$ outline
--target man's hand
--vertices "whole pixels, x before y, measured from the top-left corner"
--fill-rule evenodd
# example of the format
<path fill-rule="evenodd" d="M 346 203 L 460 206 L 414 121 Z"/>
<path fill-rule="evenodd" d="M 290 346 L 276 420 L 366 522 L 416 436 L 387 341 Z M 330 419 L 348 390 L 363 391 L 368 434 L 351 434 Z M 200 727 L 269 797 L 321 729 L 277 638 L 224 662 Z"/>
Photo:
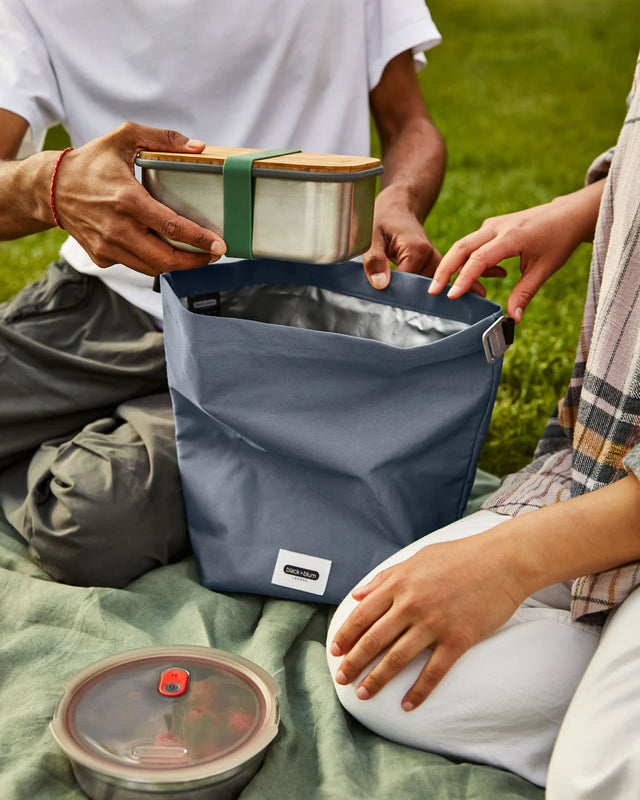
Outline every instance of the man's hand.
<path fill-rule="evenodd" d="M 175 213 L 152 198 L 134 177 L 134 163 L 137 153 L 143 149 L 173 152 L 197 153 L 203 149 L 205 143 L 192 140 L 175 131 L 151 128 L 127 122 L 114 131 L 68 153 L 60 165 L 55 184 L 55 208 L 62 225 L 83 247 L 98 266 L 107 267 L 120 262 L 143 274 L 154 275 L 173 270 L 194 268 L 216 260 L 227 250 L 221 236 Z M 183 252 L 162 241 L 154 232 L 203 250 L 204 254 Z"/>
<path fill-rule="evenodd" d="M 519 322 L 526 307 L 542 285 L 550 276 L 563 266 L 580 242 L 592 239 L 604 182 L 603 179 L 572 194 L 557 198 L 550 203 L 486 220 L 478 230 L 457 241 L 444 256 L 433 276 L 433 282 L 428 290 L 433 294 L 441 293 L 454 272 L 459 274 L 446 295 L 453 300 L 470 290 L 482 296 L 487 294 L 478 280 L 482 277 L 505 277 L 507 272 L 497 264 L 504 259 L 519 256 L 521 277 L 513 288 L 507 303 L 507 314 Z"/>
<path fill-rule="evenodd" d="M 397 265 L 398 270 L 431 276 L 440 261 L 441 256 L 429 240 L 422 225 L 410 208 L 401 190 L 391 186 L 381 191 L 376 200 L 371 248 L 363 255 L 363 262 L 366 275 L 374 288 L 383 289 L 388 285 L 390 276 L 390 261 Z"/>
<path fill-rule="evenodd" d="M 434 203 L 442 182 L 446 158 L 444 142 L 429 116 L 422 97 L 411 52 L 407 51 L 393 58 L 386 66 L 379 82 L 370 95 L 370 105 L 380 137 L 384 173 L 381 180 L 381 191 L 376 199 L 371 249 L 364 255 L 365 272 L 371 285 L 378 289 L 386 289 L 391 275 L 390 261 L 396 264 L 399 270 L 431 276 L 441 257 L 428 239 L 423 227 L 424 219 Z"/>

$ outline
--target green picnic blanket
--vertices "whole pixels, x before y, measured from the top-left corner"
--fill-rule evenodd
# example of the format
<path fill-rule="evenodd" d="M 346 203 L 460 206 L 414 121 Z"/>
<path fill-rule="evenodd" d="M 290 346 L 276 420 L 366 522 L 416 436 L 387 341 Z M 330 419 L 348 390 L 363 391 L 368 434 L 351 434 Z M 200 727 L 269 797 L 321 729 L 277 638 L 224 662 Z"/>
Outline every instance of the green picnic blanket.
<path fill-rule="evenodd" d="M 231 651 L 254 661 L 270 672 L 281 686 L 281 730 L 268 752 L 262 768 L 241 795 L 241 800 L 350 800 L 401 797 L 405 800 L 543 800 L 543 790 L 514 775 L 494 768 L 453 761 L 387 741 L 364 728 L 343 710 L 336 698 L 325 661 L 325 637 L 332 608 L 316 604 L 216 593 L 200 587 L 193 558 L 150 572 L 122 590 L 68 586 L 56 583 L 31 562 L 24 542 L 0 514 L 0 796 L 5 800 L 81 800 L 84 796 L 76 784 L 68 762 L 47 729 L 65 682 L 83 667 L 99 659 L 132 648 L 153 645 L 203 645 Z M 486 487 L 480 479 L 479 492 Z"/>

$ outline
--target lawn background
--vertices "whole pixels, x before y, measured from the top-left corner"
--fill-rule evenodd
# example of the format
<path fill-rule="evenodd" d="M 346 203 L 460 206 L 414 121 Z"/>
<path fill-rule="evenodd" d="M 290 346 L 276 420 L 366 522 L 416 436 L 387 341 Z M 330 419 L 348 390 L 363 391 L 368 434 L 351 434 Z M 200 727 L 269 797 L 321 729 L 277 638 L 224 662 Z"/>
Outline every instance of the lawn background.
<path fill-rule="evenodd" d="M 426 223 L 427 233 L 442 253 L 457 239 L 479 226 L 485 217 L 537 204 L 580 187 L 590 160 L 615 142 L 625 111 L 624 99 L 629 89 L 638 48 L 638 0 L 431 0 L 428 5 L 443 36 L 443 44 L 428 53 L 428 66 L 419 76 L 430 114 L 446 138 L 449 155 L 448 169 L 440 199 Z M 501 476 L 526 464 L 555 401 L 562 395 L 572 368 L 588 274 L 590 247 L 583 244 L 567 264 L 537 295 L 518 327 L 515 344 L 507 354 L 494 415 L 479 466 Z M 62 231 L 50 231 L 15 242 L 0 243 L 0 301 L 8 298 L 25 283 L 38 277 L 65 237 Z M 509 261 L 510 278 L 487 282 L 489 297 L 504 304 L 518 273 L 517 260 Z M 55 129 L 45 145 L 55 150 L 64 145 L 64 133 Z M 374 153 L 379 148 L 374 132 Z"/>

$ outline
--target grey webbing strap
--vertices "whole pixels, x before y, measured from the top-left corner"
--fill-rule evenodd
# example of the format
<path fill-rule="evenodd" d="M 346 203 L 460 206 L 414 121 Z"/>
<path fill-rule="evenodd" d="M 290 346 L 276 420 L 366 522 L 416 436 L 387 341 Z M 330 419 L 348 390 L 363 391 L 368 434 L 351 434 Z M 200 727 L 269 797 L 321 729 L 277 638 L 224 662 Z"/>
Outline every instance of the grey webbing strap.
<path fill-rule="evenodd" d="M 515 324 L 515 320 L 510 317 L 503 316 L 498 319 L 483 333 L 482 340 L 486 358 L 488 363 L 492 364 L 505 353 L 514 340 Z"/>

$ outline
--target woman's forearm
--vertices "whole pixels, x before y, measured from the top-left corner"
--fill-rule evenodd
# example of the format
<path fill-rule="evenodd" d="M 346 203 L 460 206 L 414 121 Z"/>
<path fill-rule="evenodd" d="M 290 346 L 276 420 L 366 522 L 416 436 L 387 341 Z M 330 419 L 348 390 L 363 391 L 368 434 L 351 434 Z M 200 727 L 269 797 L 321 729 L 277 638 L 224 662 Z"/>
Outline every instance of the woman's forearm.
<path fill-rule="evenodd" d="M 567 195 L 560 196 L 551 201 L 551 207 L 566 208 L 565 220 L 572 230 L 576 243 L 593 241 L 600 204 L 606 180 L 603 178 Z"/>
<path fill-rule="evenodd" d="M 466 538 L 428 544 L 405 560 L 381 571 L 369 582 L 356 588 L 351 595 L 359 603 L 336 633 L 331 644 L 331 655 L 342 658 L 335 680 L 343 685 L 354 681 L 381 652 L 383 657 L 359 683 L 356 692 L 360 700 L 373 696 L 427 647 L 433 652 L 419 679 L 404 697 L 403 706 L 407 711 L 421 703 L 464 652 L 504 624 L 527 597 L 547 585 L 640 560 L 640 483 L 633 475 L 593 492 L 507 520 L 486 531 Z"/>
<path fill-rule="evenodd" d="M 507 313 L 519 322 L 524 310 L 542 285 L 556 271 L 563 266 L 580 243 L 592 239 L 598 215 L 600 202 L 605 183 L 603 179 L 572 193 L 559 197 L 550 202 L 527 209 L 487 219 L 478 230 L 457 241 L 443 257 L 433 276 L 434 280 L 429 289 L 433 295 L 442 291 L 453 274 L 459 273 L 447 292 L 449 299 L 456 299 L 470 289 L 484 295 L 484 289 L 479 282 L 480 278 L 507 274 L 504 270 L 496 272 L 498 263 L 508 258 L 519 257 L 521 277 L 515 285 L 507 302 Z"/>
<path fill-rule="evenodd" d="M 529 595 L 543 587 L 558 582 L 608 570 L 640 559 L 640 481 L 632 474 L 614 483 L 585 494 L 512 519 L 480 536 L 486 536 L 489 550 L 498 554 L 505 570 L 510 570 L 520 583 L 523 595 Z"/>

